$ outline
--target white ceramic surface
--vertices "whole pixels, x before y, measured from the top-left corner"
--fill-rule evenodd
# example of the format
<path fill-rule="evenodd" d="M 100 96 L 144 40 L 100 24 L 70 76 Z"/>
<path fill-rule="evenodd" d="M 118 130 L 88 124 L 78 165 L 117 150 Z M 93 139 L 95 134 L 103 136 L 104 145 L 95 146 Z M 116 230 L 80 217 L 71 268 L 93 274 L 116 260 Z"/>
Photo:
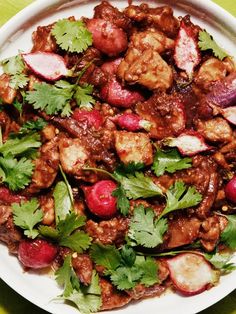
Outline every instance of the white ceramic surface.
<path fill-rule="evenodd" d="M 60 18 L 67 17 L 73 15 L 77 18 L 84 16 L 92 16 L 93 12 L 93 7 L 100 1 L 91 1 L 45 0 L 38 0 L 24 10 L 19 13 L 0 29 L 0 60 L 7 57 L 17 54 L 19 50 L 27 52 L 32 47 L 31 38 L 31 34 L 37 25 L 46 25 Z M 31 273 L 24 273 L 20 265 L 14 256 L 9 256 L 7 249 L 4 245 L 0 244 L 0 259 L 1 263 L 0 272 L 0 277 L 11 287 L 25 298 L 47 311 L 54 314 L 78 314 L 78 310 L 70 306 L 57 301 L 53 300 L 61 291 L 54 279 L 47 276 Z M 140 302 L 133 303 L 121 309 L 105 313 L 134 314 L 153 313 L 168 314 L 192 314 L 200 311 L 220 300 L 236 288 L 236 271 L 228 275 L 222 277 L 219 285 L 210 290 L 198 295 L 190 297 L 183 297 L 177 294 L 168 293 L 159 298 L 148 299 Z M 236 56 L 236 19 L 228 13 L 209 0 L 163 0 L 161 1 L 145 1 L 149 3 L 162 4 L 169 4 L 174 8 L 176 16 L 190 13 L 193 21 L 206 28 L 220 44 L 224 48 L 232 55 Z M 121 8 L 127 6 L 127 1 L 110 1 Z M 142 1 L 134 1 L 134 3 L 139 3 Z M 236 263 L 236 255 L 234 260 Z"/>

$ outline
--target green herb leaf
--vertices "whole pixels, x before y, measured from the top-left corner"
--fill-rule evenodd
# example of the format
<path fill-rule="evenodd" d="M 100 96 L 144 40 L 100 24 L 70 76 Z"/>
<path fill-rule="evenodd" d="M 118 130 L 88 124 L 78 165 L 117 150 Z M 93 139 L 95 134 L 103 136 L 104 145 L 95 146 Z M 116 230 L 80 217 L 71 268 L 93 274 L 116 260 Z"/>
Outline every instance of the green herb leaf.
<path fill-rule="evenodd" d="M 43 218 L 43 212 L 40 208 L 39 210 L 39 205 L 37 199 L 34 198 L 29 201 L 23 202 L 20 203 L 22 204 L 12 204 L 13 213 L 13 217 L 15 225 L 20 227 L 20 228 L 24 229 L 24 234 L 31 238 L 35 238 L 38 234 L 38 230 L 34 229 L 35 225 L 41 222 Z"/>
<path fill-rule="evenodd" d="M 24 188 L 31 182 L 31 178 L 33 173 L 34 166 L 32 162 L 23 157 L 18 161 L 14 158 L 10 156 L 5 156 L 7 157 L 0 157 L 0 174 L 2 182 L 6 183 L 11 190 L 16 191 Z"/>
<path fill-rule="evenodd" d="M 153 258 L 150 257 L 138 256 L 136 258 L 136 266 L 137 264 L 142 271 L 143 273 L 141 280 L 141 283 L 148 287 L 153 285 L 159 281 L 158 276 L 158 265 Z"/>
<path fill-rule="evenodd" d="M 125 190 L 126 196 L 130 199 L 147 198 L 162 195 L 162 191 L 160 187 L 155 184 L 154 183 L 150 177 L 144 176 L 144 174 L 140 172 L 135 172 L 135 174 L 133 175 L 122 176 L 116 173 L 114 174 L 117 179 L 121 184 L 124 190 Z"/>
<path fill-rule="evenodd" d="M 63 246 L 67 247 L 79 253 L 82 253 L 82 251 L 88 249 L 91 243 L 91 239 L 88 234 L 87 234 L 82 231 L 78 231 L 67 237 L 60 239 L 59 243 L 62 247 Z"/>
<path fill-rule="evenodd" d="M 15 101 L 11 104 L 19 111 L 21 117 L 23 110 L 23 105 L 17 100 L 13 100 Z"/>
<path fill-rule="evenodd" d="M 122 163 L 116 168 L 115 173 L 117 173 L 121 175 L 126 176 L 128 174 L 134 174 L 136 172 L 141 170 L 145 168 L 145 164 L 143 163 L 137 162 L 139 163 L 134 162 L 130 162 L 127 164 Z"/>
<path fill-rule="evenodd" d="M 41 145 L 40 139 L 40 135 L 36 133 L 32 133 L 20 138 L 8 139 L 0 148 L 0 153 L 1 153 L 5 156 L 9 155 L 16 156 L 21 155 L 27 153 L 27 151 L 37 148 L 39 148 Z"/>
<path fill-rule="evenodd" d="M 90 251 L 91 256 L 95 263 L 104 267 L 108 270 L 115 270 L 121 263 L 121 257 L 119 251 L 112 245 L 105 245 L 107 246 L 100 244 L 92 244 Z"/>
<path fill-rule="evenodd" d="M 113 196 L 117 197 L 117 207 L 122 215 L 127 216 L 129 212 L 130 204 L 128 198 L 127 199 L 125 191 L 122 186 L 120 186 L 114 190 L 112 194 Z"/>
<path fill-rule="evenodd" d="M 137 245 L 141 245 L 147 248 L 153 248 L 164 242 L 163 241 L 163 235 L 167 230 L 167 219 L 161 219 L 159 220 L 155 219 L 155 215 L 153 209 L 149 208 L 144 208 L 144 205 L 138 205 L 134 210 L 134 215 L 131 220 L 130 225 L 129 233 L 129 237 L 137 243 Z"/>
<path fill-rule="evenodd" d="M 221 253 L 215 252 L 217 253 L 205 253 L 204 256 L 214 267 L 221 270 L 222 272 L 227 273 L 232 271 L 236 269 L 236 265 L 232 263 L 229 263 L 233 256 L 233 254 L 227 253 Z"/>
<path fill-rule="evenodd" d="M 190 158 L 185 158 L 181 157 L 181 156 L 176 149 L 171 150 L 167 151 L 163 151 L 159 149 L 157 149 L 154 159 L 154 162 L 152 168 L 156 176 L 160 176 L 164 174 L 166 172 L 173 173 L 179 170 L 190 168 L 192 166 L 191 163 L 192 159 Z"/>
<path fill-rule="evenodd" d="M 222 233 L 221 236 L 222 241 L 228 246 L 232 249 L 236 249 L 236 215 L 226 215 L 224 216 L 228 219 L 228 223 L 226 227 Z"/>
<path fill-rule="evenodd" d="M 22 125 L 22 126 L 17 134 L 18 135 L 24 135 L 30 132 L 31 131 L 41 131 L 47 124 L 47 123 L 43 118 L 39 118 L 36 120 L 29 120 Z"/>
<path fill-rule="evenodd" d="M 88 46 L 92 45 L 92 35 L 87 29 L 82 21 L 73 21 L 66 19 L 62 19 L 55 23 L 55 24 L 52 29 L 52 34 L 55 38 L 58 45 L 64 50 L 66 50 L 70 52 L 75 52 L 79 53 L 82 52 L 88 48 Z"/>
<path fill-rule="evenodd" d="M 58 222 L 60 223 L 57 224 L 57 228 L 59 232 L 61 240 L 66 238 L 70 236 L 72 232 L 73 232 L 80 227 L 85 225 L 86 216 L 79 216 L 75 213 L 73 212 L 69 214 L 68 213 L 65 219 Z"/>
<path fill-rule="evenodd" d="M 50 226 L 42 225 L 41 224 L 38 228 L 39 234 L 44 237 L 49 238 L 51 238 L 53 240 L 58 240 L 59 238 L 59 234 L 58 230 Z"/>
<path fill-rule="evenodd" d="M 172 185 L 166 193 L 167 197 L 167 204 L 165 208 L 161 214 L 158 219 L 171 212 L 176 210 L 188 208 L 194 206 L 195 206 L 201 202 L 202 198 L 201 194 L 197 192 L 196 188 L 192 186 L 193 187 L 186 187 L 186 185 L 181 181 L 176 181 L 174 185 Z"/>
<path fill-rule="evenodd" d="M 198 44 L 199 48 L 203 51 L 207 50 L 211 50 L 215 57 L 220 58 L 218 59 L 222 60 L 229 55 L 215 42 L 213 38 L 208 32 L 204 31 L 200 31 L 199 34 L 199 40 Z"/>
<path fill-rule="evenodd" d="M 86 85 L 82 87 L 77 85 L 76 90 L 74 97 L 76 101 L 78 106 L 82 109 L 90 110 L 92 109 L 92 105 L 95 103 L 95 99 L 92 97 L 93 87 L 92 85 Z"/>
<path fill-rule="evenodd" d="M 55 205 L 55 212 L 56 224 L 58 224 L 60 220 L 64 220 L 66 218 L 67 214 L 69 214 L 73 206 L 68 190 L 67 185 L 62 181 L 61 181 L 57 183 L 54 189 L 53 194 Z"/>
<path fill-rule="evenodd" d="M 135 266 L 129 268 L 127 267 L 120 267 L 115 270 L 110 277 L 113 284 L 120 290 L 124 290 L 134 288 L 137 282 L 142 276 L 143 273 L 142 270 Z"/>

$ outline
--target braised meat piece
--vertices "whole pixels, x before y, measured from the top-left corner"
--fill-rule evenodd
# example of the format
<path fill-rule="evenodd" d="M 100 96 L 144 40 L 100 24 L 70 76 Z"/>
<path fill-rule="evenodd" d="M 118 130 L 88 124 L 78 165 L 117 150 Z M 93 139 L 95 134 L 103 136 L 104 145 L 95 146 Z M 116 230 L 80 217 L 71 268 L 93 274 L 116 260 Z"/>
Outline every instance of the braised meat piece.
<path fill-rule="evenodd" d="M 133 300 L 138 300 L 140 299 L 152 297 L 159 296 L 166 290 L 166 286 L 157 284 L 153 285 L 149 287 L 145 287 L 145 286 L 141 284 L 137 284 L 132 290 L 128 290 L 127 293 Z"/>
<path fill-rule="evenodd" d="M 8 104 L 12 104 L 16 96 L 16 90 L 10 87 L 10 78 L 8 74 L 2 74 L 0 77 L 0 97 L 3 101 L 4 103 Z"/>
<path fill-rule="evenodd" d="M 107 244 L 116 244 L 118 245 L 124 242 L 124 239 L 128 229 L 129 220 L 127 218 L 115 217 L 113 219 L 97 223 L 92 220 L 88 220 L 86 224 L 86 232 L 93 238 L 94 242 L 98 242 L 106 245 Z"/>
<path fill-rule="evenodd" d="M 153 155 L 152 146 L 149 138 L 147 134 L 141 133 L 140 132 L 136 133 L 124 131 L 115 131 L 115 145 L 117 153 L 121 161 L 126 164 L 130 162 L 140 163 L 144 163 L 145 165 L 149 165 L 153 163 Z"/>
<path fill-rule="evenodd" d="M 43 26 L 38 26 L 36 31 L 34 31 L 32 35 L 33 47 L 31 51 L 34 52 L 40 51 L 43 52 L 55 52 L 57 48 L 56 40 L 55 39 L 52 35 L 51 32 L 53 25 L 54 24 L 49 24 L 51 25 Z"/>
<path fill-rule="evenodd" d="M 153 29 L 149 29 L 143 32 L 135 33 L 132 35 L 128 50 L 124 59 L 119 65 L 117 73 L 118 77 L 129 84 L 133 84 L 138 83 L 146 87 L 151 90 L 157 89 L 166 90 L 171 86 L 173 79 L 173 75 L 171 67 L 162 58 L 160 53 L 168 49 L 173 48 L 174 42 L 162 33 Z"/>
<path fill-rule="evenodd" d="M 101 292 L 102 302 L 101 310 L 107 310 L 116 308 L 121 307 L 125 305 L 131 301 L 131 297 L 125 292 L 121 292 L 116 289 L 109 281 L 103 278 L 100 278 L 99 283 L 101 288 Z"/>
<path fill-rule="evenodd" d="M 39 197 L 39 202 L 41 210 L 42 208 L 43 214 L 43 219 L 42 223 L 45 225 L 49 225 L 49 226 L 53 224 L 55 220 L 54 200 L 54 199 L 51 195 L 43 195 Z"/>
<path fill-rule="evenodd" d="M 91 259 L 89 255 L 85 254 L 74 254 L 72 257 L 72 264 L 74 269 L 76 273 L 79 278 L 80 282 L 84 283 L 85 285 L 89 285 L 91 282 L 93 270 L 93 264 Z"/>
<path fill-rule="evenodd" d="M 144 119 L 151 122 L 150 137 L 161 140 L 166 137 L 178 135 L 185 127 L 185 111 L 180 98 L 175 95 L 168 95 L 164 93 L 156 93 L 146 101 L 141 103 L 137 104 L 136 108 L 136 112 Z"/>
<path fill-rule="evenodd" d="M 144 24 L 144 25 L 153 26 L 162 31 L 166 34 L 171 37 L 171 38 L 176 36 L 178 31 L 179 26 L 179 22 L 178 19 L 173 16 L 173 12 L 172 8 L 168 6 L 164 6 L 156 8 L 151 8 L 146 4 L 144 3 L 139 6 L 131 5 L 125 9 L 125 15 L 131 19 L 133 21 Z"/>

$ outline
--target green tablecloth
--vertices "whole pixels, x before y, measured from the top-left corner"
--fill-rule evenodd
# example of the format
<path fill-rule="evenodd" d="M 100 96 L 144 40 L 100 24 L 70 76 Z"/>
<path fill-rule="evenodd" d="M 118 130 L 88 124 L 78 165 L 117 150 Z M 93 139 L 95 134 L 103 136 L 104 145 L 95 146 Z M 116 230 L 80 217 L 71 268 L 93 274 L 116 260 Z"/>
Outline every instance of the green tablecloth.
<path fill-rule="evenodd" d="M 10 288 L 0 279 L 0 314 L 46 314 L 46 312 L 33 305 L 29 302 L 24 299 L 15 292 Z M 20 10 L 27 5 L 33 1 L 31 0 L 0 0 L 0 25 L 6 22 L 9 18 L 15 14 Z M 235 291 L 229 295 L 219 302 L 213 306 L 200 313 L 203 314 L 236 314 L 236 291 Z M 213 0 L 217 3 L 236 16 L 236 0 Z"/>

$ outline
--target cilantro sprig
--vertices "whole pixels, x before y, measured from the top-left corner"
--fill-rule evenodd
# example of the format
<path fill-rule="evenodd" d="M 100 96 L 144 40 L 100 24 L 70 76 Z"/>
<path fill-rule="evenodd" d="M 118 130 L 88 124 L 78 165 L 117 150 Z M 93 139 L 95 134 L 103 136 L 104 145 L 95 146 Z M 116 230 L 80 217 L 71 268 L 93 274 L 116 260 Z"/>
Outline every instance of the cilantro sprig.
<path fill-rule="evenodd" d="M 39 204 L 36 198 L 33 198 L 29 201 L 21 202 L 21 204 L 15 204 L 17 203 L 12 204 L 13 216 L 14 224 L 19 227 L 23 229 L 24 229 L 24 234 L 28 237 L 33 238 L 37 237 L 39 233 L 35 226 L 36 225 L 42 221 L 43 217 L 43 211 L 39 208 Z"/>
<path fill-rule="evenodd" d="M 75 272 L 72 265 L 72 256 L 68 255 L 65 259 L 63 265 L 57 270 L 55 274 L 57 283 L 61 286 L 63 286 L 64 290 L 62 294 L 59 298 L 65 300 L 69 301 L 76 305 L 79 310 L 82 314 L 88 314 L 91 312 L 97 312 L 100 308 L 102 303 L 101 296 L 101 289 L 99 283 L 99 278 L 96 272 L 93 271 L 91 282 L 89 286 L 85 286 L 80 283 L 78 277 Z"/>
<path fill-rule="evenodd" d="M 228 222 L 227 226 L 221 234 L 221 239 L 228 247 L 232 249 L 236 249 L 236 215 L 222 215 L 227 218 Z"/>
<path fill-rule="evenodd" d="M 221 60 L 222 60 L 229 55 L 217 44 L 213 38 L 208 32 L 204 30 L 199 32 L 199 38 L 198 36 L 199 41 L 198 44 L 199 48 L 203 51 L 207 50 L 211 50 L 215 57 L 216 57 Z"/>
<path fill-rule="evenodd" d="M 143 284 L 147 287 L 151 286 L 158 282 L 158 266 L 154 259 L 150 257 L 136 256 L 135 251 L 131 248 L 127 246 L 123 246 L 120 250 L 116 249 L 115 246 L 111 245 L 93 244 L 91 247 L 90 254 L 93 260 L 96 264 L 105 267 L 105 274 L 109 276 L 113 284 L 120 290 L 133 289 L 135 285 L 139 283 Z"/>

